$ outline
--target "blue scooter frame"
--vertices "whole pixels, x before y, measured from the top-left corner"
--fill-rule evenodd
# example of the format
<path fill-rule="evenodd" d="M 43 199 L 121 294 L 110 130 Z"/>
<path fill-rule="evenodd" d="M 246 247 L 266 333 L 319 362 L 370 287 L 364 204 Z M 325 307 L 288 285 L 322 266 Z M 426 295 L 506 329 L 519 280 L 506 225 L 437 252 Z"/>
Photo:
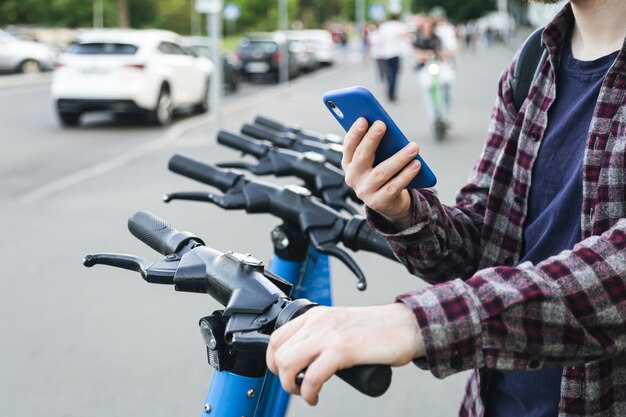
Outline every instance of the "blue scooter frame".
<path fill-rule="evenodd" d="M 225 371 L 215 371 L 205 401 L 201 417 L 276 417 L 282 417 L 286 415 L 290 396 L 282 387 L 277 376 L 268 371 L 264 378 L 252 378 L 235 374 Z M 305 260 L 297 260 L 303 256 L 299 251 L 289 256 L 296 260 L 286 259 L 275 252 L 272 256 L 268 270 L 293 284 L 292 298 L 306 298 L 318 304 L 325 305 L 332 305 L 330 278 L 330 268 L 328 256 L 317 252 L 314 248 L 308 246 L 303 248 L 306 252 Z"/>

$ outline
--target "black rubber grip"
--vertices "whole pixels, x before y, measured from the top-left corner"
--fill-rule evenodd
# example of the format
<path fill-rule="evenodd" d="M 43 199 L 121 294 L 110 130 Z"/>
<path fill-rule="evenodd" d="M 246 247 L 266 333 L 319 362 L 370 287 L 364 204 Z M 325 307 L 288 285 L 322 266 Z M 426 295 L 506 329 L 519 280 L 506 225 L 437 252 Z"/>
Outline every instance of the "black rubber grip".
<path fill-rule="evenodd" d="M 367 222 L 363 222 L 357 232 L 355 243 L 355 250 L 364 250 L 370 252 L 376 253 L 380 255 L 393 260 L 397 260 L 393 252 L 385 239 L 371 228 Z"/>
<path fill-rule="evenodd" d="M 336 375 L 353 387 L 359 391 L 369 396 L 377 397 L 385 393 L 391 382 L 392 371 L 390 365 L 359 365 L 354 367 L 337 371 Z M 279 328 L 286 323 L 318 305 L 306 299 L 297 299 L 288 304 L 281 312 L 276 321 L 276 328 Z M 296 376 L 295 384 L 300 386 L 306 377 L 306 368 Z"/>
<path fill-rule="evenodd" d="M 361 250 L 376 253 L 389 259 L 397 261 L 397 259 L 393 253 L 387 242 L 383 237 L 372 230 L 365 218 L 358 216 L 354 216 L 345 223 L 341 240 L 344 245 L 349 248 L 356 251 Z"/>
<path fill-rule="evenodd" d="M 148 211 L 139 211 L 132 215 L 128 221 L 128 228 L 131 233 L 141 241 L 155 250 L 165 256 L 178 252 L 189 240 L 195 240 L 200 243 L 203 243 L 200 239 L 188 232 L 181 232 L 165 221 Z"/>
<path fill-rule="evenodd" d="M 373 397 L 378 397 L 384 394 L 391 384 L 392 372 L 391 367 L 387 365 L 359 365 L 351 368 L 338 371 L 336 375 L 353 387 L 364 394 Z"/>
<path fill-rule="evenodd" d="M 296 134 L 297 139 L 302 140 L 306 140 L 319 143 L 323 143 L 325 144 L 329 142 L 323 137 L 325 136 L 320 134 L 318 135 L 314 134 L 311 132 L 306 133 L 302 132 L 300 132 Z"/>
<path fill-rule="evenodd" d="M 174 155 L 169 161 L 168 167 L 170 171 L 183 175 L 198 181 L 215 187 L 223 192 L 227 192 L 236 182 L 240 175 L 211 166 L 180 155 Z"/>
<path fill-rule="evenodd" d="M 260 158 L 267 154 L 267 153 L 271 148 L 268 146 L 258 142 L 253 139 L 249 139 L 233 133 L 224 130 L 218 131 L 217 142 L 221 144 L 240 151 L 247 154 Z"/>
<path fill-rule="evenodd" d="M 241 132 L 246 135 L 259 139 L 266 140 L 272 143 L 277 146 L 284 148 L 290 147 L 292 143 L 292 140 L 288 138 L 275 133 L 264 128 L 256 125 L 246 124 L 241 127 Z"/>
<path fill-rule="evenodd" d="M 300 128 L 296 126 L 287 125 L 271 119 L 267 118 L 263 116 L 257 116 L 254 121 L 257 124 L 268 127 L 275 130 L 285 132 L 291 132 L 300 131 Z"/>

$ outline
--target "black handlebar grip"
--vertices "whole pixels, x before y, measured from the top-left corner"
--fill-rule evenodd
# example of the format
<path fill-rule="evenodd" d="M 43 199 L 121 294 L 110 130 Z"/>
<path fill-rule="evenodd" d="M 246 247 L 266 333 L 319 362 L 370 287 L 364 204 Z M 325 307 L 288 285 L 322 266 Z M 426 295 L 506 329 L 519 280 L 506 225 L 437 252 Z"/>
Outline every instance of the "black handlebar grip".
<path fill-rule="evenodd" d="M 227 131 L 222 130 L 218 132 L 217 138 L 217 142 L 221 144 L 258 158 L 264 157 L 271 148 L 264 144 L 257 142 L 253 139 L 249 139 Z"/>
<path fill-rule="evenodd" d="M 395 261 L 398 261 L 387 242 L 382 236 L 378 234 L 370 227 L 365 218 L 358 216 L 354 216 L 346 222 L 342 235 L 342 243 L 347 247 L 355 251 L 362 250 L 375 253 Z"/>
<path fill-rule="evenodd" d="M 365 220 L 357 232 L 355 245 L 357 250 L 363 250 L 376 253 L 380 255 L 393 260 L 397 260 L 393 252 L 384 237 L 375 232 Z"/>
<path fill-rule="evenodd" d="M 336 371 L 336 375 L 359 391 L 369 396 L 377 397 L 385 393 L 391 382 L 392 371 L 390 365 L 358 365 L 351 368 Z M 310 309 L 318 305 L 306 299 L 297 299 L 288 303 L 285 308 L 281 311 L 275 322 L 275 329 L 279 328 L 289 321 L 303 314 Z M 300 386 L 306 377 L 306 367 L 296 377 L 295 384 Z"/>
<path fill-rule="evenodd" d="M 200 239 L 188 232 L 181 232 L 165 221 L 148 211 L 138 211 L 131 216 L 128 221 L 128 228 L 131 233 L 141 241 L 155 250 L 165 256 L 178 252 L 189 240 L 194 240 L 203 245 Z"/>
<path fill-rule="evenodd" d="M 240 175 L 204 164 L 180 155 L 174 155 L 169 161 L 168 167 L 170 171 L 183 175 L 198 181 L 215 187 L 225 193 L 234 186 Z"/>
<path fill-rule="evenodd" d="M 286 148 L 290 148 L 293 140 L 280 134 L 277 134 L 262 127 L 245 123 L 241 128 L 241 132 L 244 134 L 255 138 L 269 141 L 279 147 Z"/>
<path fill-rule="evenodd" d="M 357 365 L 357 366 L 336 372 L 336 375 L 362 393 L 372 397 L 378 397 L 384 394 L 391 384 L 392 371 L 390 366 L 386 365 Z"/>
<path fill-rule="evenodd" d="M 296 132 L 301 130 L 298 126 L 287 125 L 271 119 L 261 116 L 257 116 L 254 121 L 257 124 L 271 128 L 271 129 L 283 132 Z"/>

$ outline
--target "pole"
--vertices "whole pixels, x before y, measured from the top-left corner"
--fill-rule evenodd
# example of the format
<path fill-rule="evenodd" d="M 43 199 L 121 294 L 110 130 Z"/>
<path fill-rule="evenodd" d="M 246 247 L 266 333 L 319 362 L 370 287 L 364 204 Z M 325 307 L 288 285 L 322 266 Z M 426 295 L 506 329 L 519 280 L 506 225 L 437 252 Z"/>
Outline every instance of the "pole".
<path fill-rule="evenodd" d="M 222 60 L 220 52 L 221 36 L 221 11 L 208 14 L 207 19 L 207 33 L 209 34 L 211 47 L 211 59 L 214 65 L 213 73 L 211 77 L 210 90 L 210 108 L 212 126 L 216 131 L 219 129 L 221 114 L 220 104 L 222 91 Z"/>
<path fill-rule="evenodd" d="M 357 29 L 359 33 L 359 38 L 362 43 L 365 35 L 365 0 L 356 0 L 356 11 Z"/>
<path fill-rule="evenodd" d="M 100 28 L 100 29 L 104 27 L 103 22 L 103 16 L 104 12 L 103 7 L 103 0 L 93 0 L 92 6 L 93 10 L 93 28 Z"/>
<path fill-rule="evenodd" d="M 200 15 L 195 11 L 195 7 L 193 2 L 191 2 L 190 18 L 191 22 L 190 33 L 194 36 L 200 36 L 201 32 L 200 27 Z"/>
<path fill-rule="evenodd" d="M 279 28 L 283 33 L 285 40 L 283 45 L 282 58 L 279 69 L 279 79 L 281 83 L 287 84 L 289 75 L 288 72 L 288 59 L 289 61 L 288 52 L 289 54 L 287 40 L 288 19 L 287 0 L 279 0 Z"/>

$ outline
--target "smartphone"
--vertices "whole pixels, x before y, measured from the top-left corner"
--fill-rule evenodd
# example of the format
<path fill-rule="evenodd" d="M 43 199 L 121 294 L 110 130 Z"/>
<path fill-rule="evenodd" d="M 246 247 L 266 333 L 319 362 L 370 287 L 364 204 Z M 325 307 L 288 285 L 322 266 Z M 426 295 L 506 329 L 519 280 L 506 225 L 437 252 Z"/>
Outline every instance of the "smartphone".
<path fill-rule="evenodd" d="M 359 86 L 330 91 L 323 95 L 324 104 L 345 130 L 347 132 L 359 117 L 364 117 L 370 126 L 377 120 L 384 122 L 388 128 L 376 151 L 374 166 L 389 158 L 409 143 L 405 136 L 370 91 L 363 87 Z M 408 184 L 407 188 L 426 188 L 433 187 L 436 183 L 436 177 L 432 171 L 418 154 L 414 159 L 421 161 L 421 169 L 413 180 Z"/>

